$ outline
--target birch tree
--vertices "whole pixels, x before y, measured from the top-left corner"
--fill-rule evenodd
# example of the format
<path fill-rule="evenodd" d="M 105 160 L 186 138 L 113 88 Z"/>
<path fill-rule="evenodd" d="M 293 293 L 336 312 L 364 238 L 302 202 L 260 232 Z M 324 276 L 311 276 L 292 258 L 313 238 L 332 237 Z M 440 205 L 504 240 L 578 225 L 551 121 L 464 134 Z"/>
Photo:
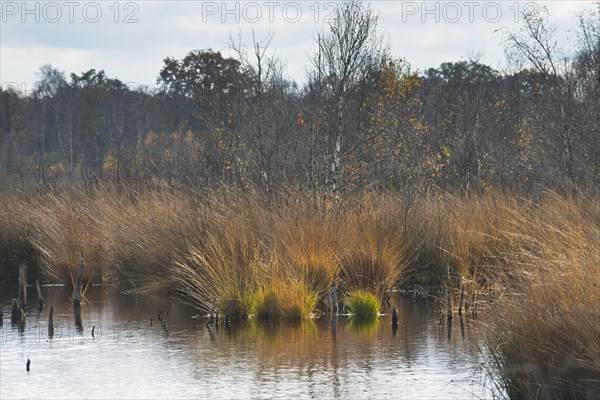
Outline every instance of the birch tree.
<path fill-rule="evenodd" d="M 312 67 L 309 73 L 309 79 L 313 85 L 322 89 L 326 103 L 332 104 L 331 110 L 334 115 L 326 132 L 326 140 L 328 147 L 329 180 L 328 185 L 334 197 L 338 198 L 343 169 L 343 154 L 344 138 L 347 134 L 347 121 L 353 117 L 349 104 L 353 93 L 374 77 L 386 54 L 387 50 L 381 38 L 377 36 L 376 31 L 378 16 L 360 0 L 353 0 L 346 2 L 340 2 L 328 30 L 318 34 L 315 38 L 317 51 L 311 56 Z"/>

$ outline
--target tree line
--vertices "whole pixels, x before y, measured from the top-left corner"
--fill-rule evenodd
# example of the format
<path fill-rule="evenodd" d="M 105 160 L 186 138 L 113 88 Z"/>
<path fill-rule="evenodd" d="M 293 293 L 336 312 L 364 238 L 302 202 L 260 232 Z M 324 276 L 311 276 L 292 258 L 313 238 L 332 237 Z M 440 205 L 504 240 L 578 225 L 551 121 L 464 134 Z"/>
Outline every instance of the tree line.
<path fill-rule="evenodd" d="M 414 70 L 406 60 L 393 57 L 377 32 L 377 15 L 361 1 L 342 2 L 329 29 L 315 36 L 315 44 L 307 71 L 306 83 L 300 84 L 285 76 L 285 66 L 270 48 L 271 37 L 246 43 L 231 39 L 232 58 L 210 49 L 192 51 L 182 59 L 165 58 L 155 89 L 131 85 L 93 69 L 68 76 L 48 64 L 41 67 L 35 89 L 25 94 L 13 85 L 3 85 L 1 94 L 0 155 L 3 188 L 23 181 L 23 175 L 51 187 L 60 174 L 91 184 L 112 179 L 142 185 L 179 185 L 196 189 L 230 186 L 270 193 L 292 188 L 339 197 L 367 189 L 390 190 L 424 194 L 438 190 L 480 192 L 490 188 L 530 192 L 541 187 L 564 191 L 600 192 L 600 3 L 578 17 L 577 42 L 569 54 L 562 53 L 556 44 L 551 18 L 545 8 L 525 11 L 520 31 L 505 31 L 503 41 L 511 69 L 500 72 L 476 60 L 449 62 L 421 72 Z"/>

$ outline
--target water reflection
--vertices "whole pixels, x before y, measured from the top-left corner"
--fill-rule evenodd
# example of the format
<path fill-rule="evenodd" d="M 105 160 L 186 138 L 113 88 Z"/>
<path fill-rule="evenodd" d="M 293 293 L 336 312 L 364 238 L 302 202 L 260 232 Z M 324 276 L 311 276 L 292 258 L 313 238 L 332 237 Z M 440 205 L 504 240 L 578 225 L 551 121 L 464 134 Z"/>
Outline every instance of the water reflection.
<path fill-rule="evenodd" d="M 226 327 L 222 317 L 218 324 L 206 326 L 204 320 L 191 318 L 198 312 L 190 307 L 162 299 L 116 295 L 95 289 L 88 292 L 89 302 L 76 311 L 61 288 L 47 288 L 44 311 L 26 317 L 27 324 L 20 327 L 4 324 L 0 341 L 2 382 L 0 398 L 33 397 L 72 398 L 72 387 L 79 387 L 85 398 L 185 398 L 202 396 L 216 398 L 246 397 L 303 398 L 423 397 L 450 398 L 491 397 L 484 384 L 486 377 L 480 366 L 483 357 L 478 327 L 472 320 L 456 321 L 453 326 L 440 323 L 428 306 L 394 298 L 393 306 L 397 308 L 398 326 L 393 328 L 390 314 L 382 317 L 373 325 L 364 325 L 343 316 L 324 317 L 299 323 L 285 322 L 269 324 L 233 321 Z M 5 315 L 10 309 L 10 290 L 1 289 L 0 304 Z M 151 322 L 161 309 L 169 310 L 166 326 Z M 26 358 L 31 358 L 32 372 L 23 380 Z M 53 309 L 54 336 L 50 333 L 48 319 Z M 57 383 L 56 376 L 66 377 Z"/>
<path fill-rule="evenodd" d="M 371 335 L 377 333 L 380 327 L 381 323 L 379 318 L 371 321 L 367 320 L 363 320 L 351 317 L 346 321 L 348 326 L 353 333 L 359 335 Z"/>

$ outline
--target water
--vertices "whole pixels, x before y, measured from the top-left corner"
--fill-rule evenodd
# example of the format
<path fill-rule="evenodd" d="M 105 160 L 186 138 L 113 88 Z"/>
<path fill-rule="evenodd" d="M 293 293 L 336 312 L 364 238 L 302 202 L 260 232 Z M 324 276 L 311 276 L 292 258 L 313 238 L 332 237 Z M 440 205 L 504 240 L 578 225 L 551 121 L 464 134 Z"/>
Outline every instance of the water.
<path fill-rule="evenodd" d="M 383 316 L 377 326 L 357 327 L 341 316 L 333 323 L 327 316 L 301 323 L 260 324 L 253 322 L 208 329 L 203 321 L 192 318 L 197 312 L 192 308 L 168 299 L 119 295 L 93 288 L 87 293 L 90 304 L 82 305 L 81 320 L 77 324 L 67 295 L 61 287 L 45 287 L 46 305 L 41 313 L 31 304 L 23 330 L 10 324 L 10 297 L 17 297 L 15 288 L 0 288 L 0 303 L 5 316 L 0 341 L 0 395 L 1 399 L 18 398 L 211 398 L 335 398 L 352 399 L 375 398 L 415 399 L 424 398 L 464 399 L 493 397 L 490 380 L 481 364 L 487 363 L 479 326 L 471 320 L 465 320 L 463 326 L 455 319 L 449 336 L 446 323 L 440 324 L 439 317 L 426 302 L 415 303 L 401 298 L 393 300 L 399 312 L 399 329 L 393 333 L 389 316 Z M 55 335 L 48 339 L 47 324 L 50 305 L 54 305 Z M 157 320 L 158 310 L 169 307 L 166 333 Z M 26 360 L 31 359 L 31 371 L 26 373 Z"/>

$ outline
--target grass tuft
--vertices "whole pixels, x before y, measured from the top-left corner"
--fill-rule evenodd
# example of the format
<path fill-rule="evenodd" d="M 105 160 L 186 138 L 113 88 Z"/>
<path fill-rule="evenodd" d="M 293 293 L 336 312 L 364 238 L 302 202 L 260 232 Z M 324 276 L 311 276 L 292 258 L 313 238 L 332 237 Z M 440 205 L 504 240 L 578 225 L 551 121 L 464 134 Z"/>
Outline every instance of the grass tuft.
<path fill-rule="evenodd" d="M 365 322 L 374 321 L 378 319 L 380 311 L 380 304 L 378 298 L 371 293 L 360 290 L 354 290 L 348 294 L 345 303 L 353 317 L 355 320 Z"/>

